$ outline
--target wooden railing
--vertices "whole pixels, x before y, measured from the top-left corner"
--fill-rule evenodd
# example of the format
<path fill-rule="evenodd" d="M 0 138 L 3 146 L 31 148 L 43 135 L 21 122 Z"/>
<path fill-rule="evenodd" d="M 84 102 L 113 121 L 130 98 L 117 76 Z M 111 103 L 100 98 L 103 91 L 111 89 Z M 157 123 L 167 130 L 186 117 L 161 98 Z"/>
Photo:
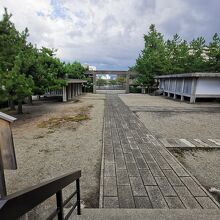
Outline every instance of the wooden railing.
<path fill-rule="evenodd" d="M 49 215 L 48 220 L 55 218 L 57 216 L 59 220 L 64 220 L 68 219 L 77 206 L 77 215 L 81 215 L 80 200 L 80 183 L 81 171 L 76 171 L 78 172 L 73 172 L 53 179 L 18 192 L 5 197 L 1 198 L 0 203 L 0 220 L 12 220 L 17 219 L 22 216 L 47 199 L 52 196 L 56 194 L 56 202 L 57 206 L 55 210 Z M 63 203 L 62 194 L 62 189 L 74 182 L 76 182 L 76 189 Z M 64 218 L 63 208 L 66 206 L 76 194 L 76 201 L 69 211 Z"/>

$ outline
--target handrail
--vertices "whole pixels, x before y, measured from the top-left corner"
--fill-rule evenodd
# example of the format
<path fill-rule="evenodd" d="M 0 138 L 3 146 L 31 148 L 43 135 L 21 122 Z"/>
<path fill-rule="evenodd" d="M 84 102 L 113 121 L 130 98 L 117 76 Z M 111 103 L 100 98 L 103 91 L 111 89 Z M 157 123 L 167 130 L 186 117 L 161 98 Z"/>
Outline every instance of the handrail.
<path fill-rule="evenodd" d="M 36 185 L 15 193 L 2 198 L 1 197 L 0 204 L 0 219 L 9 220 L 17 219 L 22 216 L 47 199 L 55 194 L 56 194 L 57 204 L 57 208 L 55 212 L 53 212 L 57 214 L 54 217 L 58 214 L 58 220 L 64 220 L 63 211 L 63 207 L 69 202 L 65 202 L 71 199 L 76 193 L 77 197 L 77 214 L 80 215 L 80 190 L 79 179 L 81 176 L 81 171 L 75 171 L 77 172 L 72 172 L 42 183 Z M 71 195 L 67 200 L 63 202 L 62 199 L 62 189 L 74 182 L 76 180 L 76 192 L 71 194 Z"/>

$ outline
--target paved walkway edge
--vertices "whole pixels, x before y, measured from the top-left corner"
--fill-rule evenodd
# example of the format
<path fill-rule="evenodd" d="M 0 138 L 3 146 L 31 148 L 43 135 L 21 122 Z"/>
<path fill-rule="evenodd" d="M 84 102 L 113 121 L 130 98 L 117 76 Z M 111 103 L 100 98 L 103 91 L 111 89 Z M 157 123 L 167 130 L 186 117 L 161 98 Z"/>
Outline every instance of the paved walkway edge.
<path fill-rule="evenodd" d="M 180 163 L 176 157 L 165 147 L 163 143 L 159 141 L 160 144 L 166 149 L 168 153 L 172 155 L 179 165 L 185 170 L 186 170 L 186 171 L 193 180 L 203 189 L 212 200 L 218 207 L 220 210 L 220 205 L 215 199 L 209 191 L 206 190 L 208 189 L 205 189 L 201 183 L 195 178 L 196 177 L 192 175 L 190 171 L 185 168 L 182 163 Z M 155 137 L 151 136 L 157 141 L 158 141 Z"/>
<path fill-rule="evenodd" d="M 104 190 L 104 141 L 105 125 L 105 119 L 104 121 L 105 115 L 103 118 L 103 122 L 102 137 L 102 150 L 101 161 L 102 159 L 101 164 L 100 180 L 100 186 L 99 201 L 99 208 L 103 208 L 103 200 L 104 194 L 103 196 Z"/>
<path fill-rule="evenodd" d="M 152 135 L 149 131 L 143 124 L 138 117 L 132 111 L 131 114 L 129 113 L 130 116 L 135 118 L 138 122 L 139 123 L 143 125 L 143 132 L 147 130 L 147 136 L 152 143 L 155 147 L 159 145 L 160 146 L 162 146 L 164 151 L 167 151 L 167 155 L 168 153 L 178 165 L 179 164 L 180 167 L 187 172 L 188 176 L 192 178 L 197 184 L 206 194 L 206 196 L 210 198 L 215 205 L 219 208 L 220 208 L 220 206 L 219 204 L 214 198 L 200 183 L 181 163 L 178 160 L 166 147 L 161 141 Z M 100 183 L 100 187 L 99 204 L 99 208 L 104 208 L 104 176 L 106 176 L 105 165 L 105 139 L 106 115 L 106 106 L 107 108 L 106 102 L 108 102 L 108 100 L 105 100 L 104 118 L 103 123 L 103 127 L 102 154 L 101 158 L 102 158 L 101 164 Z M 118 97 L 119 105 L 121 101 L 126 107 L 125 103 Z M 115 96 L 116 100 L 114 101 L 117 101 L 117 99 Z"/>

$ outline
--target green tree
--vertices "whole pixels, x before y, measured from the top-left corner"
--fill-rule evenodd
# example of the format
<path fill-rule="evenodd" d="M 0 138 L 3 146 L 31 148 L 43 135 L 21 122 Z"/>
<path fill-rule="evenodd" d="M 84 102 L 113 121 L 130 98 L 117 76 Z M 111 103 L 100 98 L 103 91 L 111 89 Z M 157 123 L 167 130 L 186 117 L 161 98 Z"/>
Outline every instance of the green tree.
<path fill-rule="evenodd" d="M 14 25 L 10 20 L 11 17 L 5 8 L 5 12 L 3 18 L 0 22 L 0 96 L 1 100 L 7 100 L 11 103 L 11 107 L 13 107 L 14 100 L 18 102 L 18 112 L 22 113 L 22 103 L 25 97 L 33 95 L 33 93 L 38 94 L 43 94 L 46 89 L 59 89 L 66 84 L 65 75 L 64 63 L 55 57 L 56 50 L 46 48 L 42 48 L 39 50 L 33 47 L 32 44 L 27 42 L 28 32 L 27 28 L 21 33 L 17 31 Z"/>
<path fill-rule="evenodd" d="M 220 72 L 220 38 L 217 33 L 215 33 L 212 39 L 213 40 L 209 43 L 208 50 L 208 54 L 207 52 L 208 58 L 208 71 L 215 72 Z"/>
<path fill-rule="evenodd" d="M 40 49 L 38 57 L 38 65 L 39 71 L 37 76 L 36 74 L 35 81 L 37 81 L 36 78 L 40 77 L 38 86 L 34 89 L 38 88 L 38 94 L 43 94 L 47 89 L 52 90 L 59 89 L 63 87 L 67 83 L 66 81 L 65 68 L 64 63 L 60 61 L 61 60 L 55 57 L 56 54 L 56 50 L 43 47 L 43 48 Z"/>
<path fill-rule="evenodd" d="M 20 45 L 21 39 L 20 34 L 16 29 L 14 25 L 10 20 L 12 15 L 10 14 L 8 14 L 6 7 L 5 9 L 2 20 L 0 22 L 0 71 L 2 72 L 9 71 L 13 68 L 14 64 L 15 58 L 17 55 L 19 48 L 20 50 Z"/>
<path fill-rule="evenodd" d="M 26 28 L 23 32 L 19 33 L 16 29 L 14 25 L 10 20 L 12 15 L 8 13 L 6 8 L 3 15 L 3 19 L 0 22 L 0 71 L 1 77 L 0 75 L 1 80 L 0 85 L 0 96 L 5 100 L 9 101 L 12 109 L 14 109 L 14 100 L 18 101 L 19 105 L 18 112 L 21 113 L 22 111 L 21 105 L 23 100 L 22 100 L 25 96 L 30 94 L 33 86 L 33 82 L 31 77 L 26 78 L 25 74 L 21 70 L 22 59 L 22 55 L 24 52 L 24 47 L 26 44 L 26 39 L 28 35 L 28 31 Z"/>
<path fill-rule="evenodd" d="M 99 78 L 99 80 L 98 78 L 96 82 L 97 86 L 103 86 L 107 84 L 107 81 L 105 79 Z"/>
<path fill-rule="evenodd" d="M 145 45 L 145 46 L 138 58 L 137 58 L 135 66 L 135 70 L 140 74 L 138 78 L 138 80 L 139 84 L 144 86 L 148 86 L 148 87 L 152 85 L 154 80 L 153 79 L 154 76 L 163 74 L 167 72 L 167 63 L 165 45 L 163 37 L 163 35 L 156 30 L 155 25 L 151 25 L 149 29 L 148 35 L 144 35 Z"/>
<path fill-rule="evenodd" d="M 178 34 L 175 34 L 172 40 L 167 40 L 166 45 L 166 57 L 168 62 L 167 63 L 168 73 L 170 74 L 174 74 L 183 73 L 186 69 L 188 65 L 189 59 L 189 47 L 186 41 L 182 40 Z"/>
<path fill-rule="evenodd" d="M 85 74 L 84 76 L 86 70 L 79 62 L 75 61 L 76 62 L 70 63 L 65 64 L 65 73 L 68 78 L 77 79 L 83 79 L 85 78 Z"/>
<path fill-rule="evenodd" d="M 117 84 L 117 81 L 112 79 L 111 78 L 108 82 L 109 84 L 114 86 L 115 85 Z"/>
<path fill-rule="evenodd" d="M 120 77 L 120 76 L 116 78 L 116 80 L 117 84 L 122 85 L 124 84 L 126 80 L 125 81 L 125 77 Z"/>
<path fill-rule="evenodd" d="M 205 39 L 202 37 L 198 37 L 198 38 L 193 40 L 190 44 L 189 57 L 189 62 L 188 64 L 189 68 L 189 72 L 197 72 L 204 71 L 206 68 L 206 59 L 205 61 L 206 54 L 206 50 Z"/>

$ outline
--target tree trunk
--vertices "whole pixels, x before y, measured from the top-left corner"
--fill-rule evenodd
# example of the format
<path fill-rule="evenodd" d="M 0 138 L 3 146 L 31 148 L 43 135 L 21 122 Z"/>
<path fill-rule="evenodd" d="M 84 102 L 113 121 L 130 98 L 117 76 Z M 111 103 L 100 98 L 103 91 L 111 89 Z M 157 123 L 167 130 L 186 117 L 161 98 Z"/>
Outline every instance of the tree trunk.
<path fill-rule="evenodd" d="M 9 104 L 10 110 L 15 110 L 15 107 L 14 100 L 9 100 Z"/>
<path fill-rule="evenodd" d="M 18 101 L 18 105 L 17 112 L 19 114 L 23 114 L 22 105 L 22 101 Z"/>
<path fill-rule="evenodd" d="M 33 103 L 32 96 L 29 96 L 28 99 L 28 104 L 32 105 Z"/>

